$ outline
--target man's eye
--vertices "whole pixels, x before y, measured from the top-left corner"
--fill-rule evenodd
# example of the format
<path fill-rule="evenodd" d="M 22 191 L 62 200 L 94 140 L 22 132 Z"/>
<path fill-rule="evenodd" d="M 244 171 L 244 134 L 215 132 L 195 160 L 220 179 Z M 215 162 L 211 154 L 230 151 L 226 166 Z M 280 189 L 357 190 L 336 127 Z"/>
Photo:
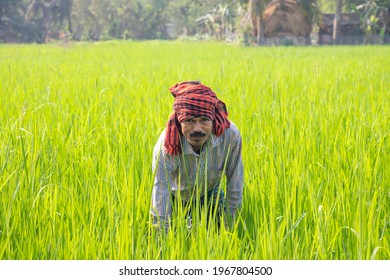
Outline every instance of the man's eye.
<path fill-rule="evenodd" d="M 202 118 L 201 121 L 204 122 L 208 122 L 210 120 L 206 118 Z"/>
<path fill-rule="evenodd" d="M 193 119 L 188 119 L 184 121 L 187 123 L 192 123 L 193 121 Z"/>

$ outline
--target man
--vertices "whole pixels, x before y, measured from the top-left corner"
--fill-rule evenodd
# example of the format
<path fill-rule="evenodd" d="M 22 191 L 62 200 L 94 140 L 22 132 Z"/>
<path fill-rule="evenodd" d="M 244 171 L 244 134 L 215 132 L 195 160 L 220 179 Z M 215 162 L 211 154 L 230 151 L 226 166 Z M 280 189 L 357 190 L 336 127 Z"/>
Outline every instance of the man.
<path fill-rule="evenodd" d="M 152 168 L 155 176 L 151 202 L 151 213 L 154 225 L 168 229 L 173 205 L 182 204 L 188 211 L 187 215 L 190 220 L 192 213 L 188 206 L 198 204 L 202 207 L 209 207 L 211 213 L 216 213 L 218 225 L 223 211 L 230 218 L 234 218 L 242 202 L 243 182 L 243 167 L 241 153 L 242 147 L 241 136 L 237 128 L 227 117 L 228 113 L 225 105 L 210 88 L 196 81 L 186 81 L 173 86 L 169 89 L 175 99 L 173 106 L 173 112 L 154 149 Z M 225 202 L 225 195 L 220 185 L 224 173 L 226 177 L 226 205 Z"/>

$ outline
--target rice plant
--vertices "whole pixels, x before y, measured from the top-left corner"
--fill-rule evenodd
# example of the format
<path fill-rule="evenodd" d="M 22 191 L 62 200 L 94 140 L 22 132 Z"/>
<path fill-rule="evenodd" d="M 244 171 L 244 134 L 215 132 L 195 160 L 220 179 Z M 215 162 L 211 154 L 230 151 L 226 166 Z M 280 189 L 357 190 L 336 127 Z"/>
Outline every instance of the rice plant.
<path fill-rule="evenodd" d="M 390 259 L 389 228 L 390 191 L 389 152 L 390 48 L 386 46 L 330 47 L 245 47 L 216 43 L 154 42 L 108 42 L 88 44 L 53 45 L 0 45 L 0 259 L 6 260 L 157 259 L 216 259 L 220 260 L 291 259 L 375 259 Z M 171 85 L 184 80 L 199 80 L 212 88 L 227 105 L 230 119 L 237 125 L 242 134 L 245 181 L 243 204 L 240 214 L 232 226 L 222 225 L 220 230 L 204 223 L 201 214 L 189 230 L 182 213 L 179 209 L 167 234 L 154 230 L 149 220 L 150 197 L 153 183 L 151 160 L 153 147 L 172 110 L 173 98 L 168 90 Z"/>

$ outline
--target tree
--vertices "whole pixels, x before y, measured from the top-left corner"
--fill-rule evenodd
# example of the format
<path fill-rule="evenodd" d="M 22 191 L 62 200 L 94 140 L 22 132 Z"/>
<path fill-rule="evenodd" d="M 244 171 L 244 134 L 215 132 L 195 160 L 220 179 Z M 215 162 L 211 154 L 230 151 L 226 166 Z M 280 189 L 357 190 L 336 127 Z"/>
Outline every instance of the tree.
<path fill-rule="evenodd" d="M 21 39 L 25 33 L 23 1 L 19 0 L 20 1 L 8 0 L 0 0 L 0 41 L 11 42 L 11 41 L 16 42 L 22 41 Z"/>
<path fill-rule="evenodd" d="M 231 1 L 227 0 L 170 0 L 166 10 L 167 22 L 176 26 L 178 30 L 179 35 L 195 35 L 199 33 L 209 33 L 211 28 L 206 28 L 206 26 L 213 28 L 211 25 L 214 17 L 216 21 L 221 21 L 221 8 L 229 6 Z M 206 20 L 208 16 L 210 20 Z"/>
<path fill-rule="evenodd" d="M 264 0 L 249 0 L 249 11 L 252 23 L 252 27 L 253 33 L 252 31 L 253 37 L 257 39 L 256 40 L 257 44 L 261 44 L 263 40 L 264 36 L 264 34 L 263 29 L 264 31 L 263 22 L 263 14 L 265 7 L 265 5 Z"/>
<path fill-rule="evenodd" d="M 9 41 L 11 40 L 12 32 L 12 22 L 15 22 L 11 20 L 10 15 L 13 15 L 17 8 L 17 2 L 8 0 L 0 0 L 0 42 L 3 41 Z"/>
<path fill-rule="evenodd" d="M 30 26 L 35 35 L 32 39 L 33 40 L 40 43 L 43 43 L 47 41 L 49 32 L 54 26 L 61 27 L 66 18 L 70 30 L 71 28 L 70 15 L 72 8 L 73 0 L 50 0 L 49 2 L 44 0 L 31 0 L 27 8 L 25 15 L 25 20 L 26 24 Z"/>
<path fill-rule="evenodd" d="M 360 13 L 363 19 L 363 25 L 368 37 L 369 41 L 371 40 L 370 37 L 382 37 L 384 43 L 390 43 L 390 0 L 358 0 L 352 5 L 352 8 Z M 372 41 L 375 42 L 375 40 Z"/>
<path fill-rule="evenodd" d="M 340 32 L 340 25 L 342 6 L 342 0 L 336 0 L 336 11 L 334 19 L 333 30 L 333 42 L 337 44 L 339 42 Z"/>
<path fill-rule="evenodd" d="M 234 10 L 233 3 L 225 2 L 219 4 L 205 14 L 200 17 L 196 20 L 200 27 L 202 33 L 206 33 L 214 37 L 219 40 L 226 39 L 227 35 L 233 32 L 234 28 L 234 23 L 233 19 L 235 15 L 233 11 Z"/>

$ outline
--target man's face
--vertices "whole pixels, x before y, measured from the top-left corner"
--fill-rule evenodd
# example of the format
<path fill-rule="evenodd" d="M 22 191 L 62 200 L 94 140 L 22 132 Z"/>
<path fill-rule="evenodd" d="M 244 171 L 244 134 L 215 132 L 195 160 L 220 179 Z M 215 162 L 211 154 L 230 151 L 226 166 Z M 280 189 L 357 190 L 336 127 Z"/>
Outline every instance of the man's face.
<path fill-rule="evenodd" d="M 181 123 L 182 133 L 186 138 L 193 148 L 195 152 L 199 152 L 201 147 L 206 141 L 210 135 L 212 131 L 212 122 L 209 118 L 203 117 L 190 117 L 186 119 Z"/>

